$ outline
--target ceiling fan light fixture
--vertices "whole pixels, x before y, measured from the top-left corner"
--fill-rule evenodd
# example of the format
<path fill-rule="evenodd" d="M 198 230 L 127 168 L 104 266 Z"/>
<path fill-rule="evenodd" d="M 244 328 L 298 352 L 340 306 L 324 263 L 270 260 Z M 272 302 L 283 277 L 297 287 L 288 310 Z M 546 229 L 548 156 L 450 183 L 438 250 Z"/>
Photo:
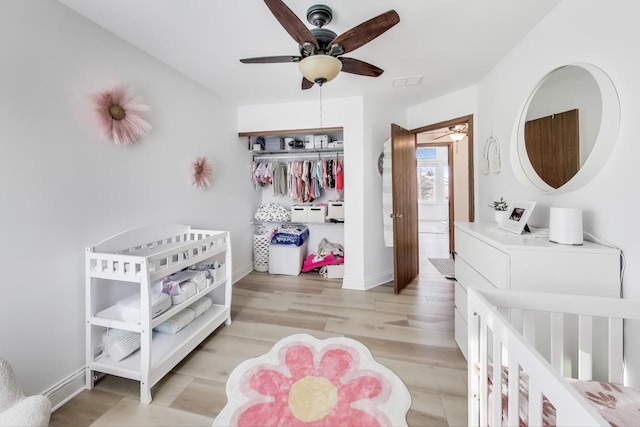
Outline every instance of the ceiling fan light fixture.
<path fill-rule="evenodd" d="M 321 85 L 322 84 L 332 80 L 339 74 L 342 69 L 342 62 L 333 56 L 321 54 L 318 54 L 301 59 L 298 65 L 300 71 L 307 80 Z"/>
<path fill-rule="evenodd" d="M 448 136 L 455 142 L 457 142 L 463 139 L 466 135 L 467 134 L 461 133 L 453 133 Z"/>

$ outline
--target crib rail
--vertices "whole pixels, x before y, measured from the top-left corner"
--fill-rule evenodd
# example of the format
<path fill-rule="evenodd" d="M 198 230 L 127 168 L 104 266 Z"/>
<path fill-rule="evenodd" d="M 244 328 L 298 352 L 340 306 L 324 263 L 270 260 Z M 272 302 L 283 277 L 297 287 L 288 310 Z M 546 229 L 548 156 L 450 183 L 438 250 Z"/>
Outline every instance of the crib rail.
<path fill-rule="evenodd" d="M 528 404 L 524 415 L 528 420 L 528 425 L 543 425 L 543 410 L 549 410 L 549 401 L 555 410 L 555 425 L 575 425 L 586 426 L 609 425 L 604 419 L 562 376 L 562 349 L 567 330 L 564 326 L 563 317 L 565 313 L 579 315 L 578 342 L 579 355 L 578 368 L 579 376 L 586 379 L 592 378 L 593 317 L 607 317 L 609 341 L 609 378 L 617 382 L 622 379 L 622 318 L 640 319 L 639 302 L 620 299 L 524 292 L 479 290 L 470 288 L 468 293 L 469 345 L 469 425 L 475 426 L 498 425 L 519 426 L 522 414 L 520 408 L 523 391 L 523 380 L 528 391 Z M 535 323 L 532 316 L 525 314 L 530 311 L 550 313 L 551 360 L 555 368 L 524 337 L 535 339 Z M 508 321 L 510 309 L 525 309 L 522 334 Z M 503 407 L 502 390 L 504 385 L 507 390 L 506 419 L 503 421 Z M 489 369 L 494 392 L 489 394 Z M 504 370 L 508 371 L 507 380 L 503 380 Z"/>

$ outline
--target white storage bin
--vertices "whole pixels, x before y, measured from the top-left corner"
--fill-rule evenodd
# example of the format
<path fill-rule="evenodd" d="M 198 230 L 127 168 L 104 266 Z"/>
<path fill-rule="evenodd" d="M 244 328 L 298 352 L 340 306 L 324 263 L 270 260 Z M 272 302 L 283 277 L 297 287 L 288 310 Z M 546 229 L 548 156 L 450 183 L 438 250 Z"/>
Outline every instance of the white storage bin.
<path fill-rule="evenodd" d="M 302 246 L 275 244 L 270 245 L 269 254 L 269 274 L 295 275 L 299 275 L 302 268 L 303 262 L 307 255 L 307 241 L 305 241 Z"/>
<path fill-rule="evenodd" d="M 226 264 L 222 264 L 217 268 L 208 270 L 212 276 L 212 283 L 214 283 L 224 278 L 226 274 Z"/>
<path fill-rule="evenodd" d="M 308 220 L 308 206 L 300 205 L 293 205 L 291 209 L 291 221 L 294 222 L 307 222 Z"/>
<path fill-rule="evenodd" d="M 344 220 L 344 202 L 338 201 L 329 201 L 327 209 L 327 219 L 335 219 Z"/>
<path fill-rule="evenodd" d="M 340 264 L 336 265 L 328 265 L 324 267 L 323 268 L 322 274 L 324 278 L 329 279 L 335 279 L 344 278 L 344 264 Z"/>
<path fill-rule="evenodd" d="M 314 205 L 308 207 L 307 222 L 317 222 L 324 223 L 326 218 L 327 210 L 327 205 Z"/>

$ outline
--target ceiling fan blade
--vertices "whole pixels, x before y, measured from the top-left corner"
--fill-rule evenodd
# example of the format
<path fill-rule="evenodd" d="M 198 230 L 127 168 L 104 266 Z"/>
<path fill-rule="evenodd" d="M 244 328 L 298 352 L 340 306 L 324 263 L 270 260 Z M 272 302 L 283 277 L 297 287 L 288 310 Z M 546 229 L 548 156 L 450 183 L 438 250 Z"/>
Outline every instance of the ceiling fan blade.
<path fill-rule="evenodd" d="M 301 89 L 304 90 L 310 89 L 314 84 L 315 83 L 303 77 L 302 80 Z"/>
<path fill-rule="evenodd" d="M 379 76 L 385 71 L 371 64 L 356 59 L 343 57 L 337 57 L 343 64 L 342 71 L 348 73 L 367 76 L 375 77 Z"/>
<path fill-rule="evenodd" d="M 432 139 L 435 140 L 443 138 L 448 136 L 453 132 L 449 132 L 449 133 L 444 134 L 435 138 Z"/>
<path fill-rule="evenodd" d="M 299 45 L 303 46 L 307 42 L 311 43 L 317 48 L 319 48 L 318 42 L 311 32 L 297 16 L 291 10 L 282 0 L 264 0 L 267 6 L 282 26 Z"/>
<path fill-rule="evenodd" d="M 279 63 L 298 62 L 302 58 L 299 56 L 283 55 L 285 56 L 276 56 L 260 57 L 240 59 L 240 62 L 248 64 L 255 63 Z"/>
<path fill-rule="evenodd" d="M 350 52 L 362 46 L 385 32 L 398 23 L 400 20 L 399 16 L 395 10 L 391 10 L 357 26 L 338 36 L 329 45 L 339 44 L 343 47 L 344 53 Z"/>

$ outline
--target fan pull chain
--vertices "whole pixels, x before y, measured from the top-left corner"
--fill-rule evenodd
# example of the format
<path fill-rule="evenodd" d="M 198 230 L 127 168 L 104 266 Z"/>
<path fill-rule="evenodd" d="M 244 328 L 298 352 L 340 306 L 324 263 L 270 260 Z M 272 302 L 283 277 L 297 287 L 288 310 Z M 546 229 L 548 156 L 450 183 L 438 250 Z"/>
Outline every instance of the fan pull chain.
<path fill-rule="evenodd" d="M 319 85 L 320 91 L 320 129 L 324 128 L 323 127 L 323 108 L 322 89 L 322 84 Z"/>

